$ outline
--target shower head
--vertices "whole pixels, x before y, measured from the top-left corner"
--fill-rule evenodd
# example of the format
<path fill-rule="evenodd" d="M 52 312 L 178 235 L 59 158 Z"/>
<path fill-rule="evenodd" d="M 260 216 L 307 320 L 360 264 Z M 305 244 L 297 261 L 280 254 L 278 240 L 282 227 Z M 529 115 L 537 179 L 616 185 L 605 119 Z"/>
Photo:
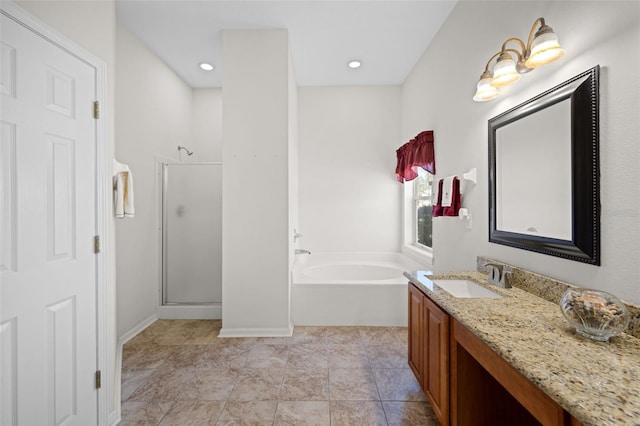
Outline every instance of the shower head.
<path fill-rule="evenodd" d="M 178 151 L 184 150 L 187 154 L 189 156 L 193 155 L 193 151 L 191 151 L 187 148 L 183 146 L 178 146 Z"/>

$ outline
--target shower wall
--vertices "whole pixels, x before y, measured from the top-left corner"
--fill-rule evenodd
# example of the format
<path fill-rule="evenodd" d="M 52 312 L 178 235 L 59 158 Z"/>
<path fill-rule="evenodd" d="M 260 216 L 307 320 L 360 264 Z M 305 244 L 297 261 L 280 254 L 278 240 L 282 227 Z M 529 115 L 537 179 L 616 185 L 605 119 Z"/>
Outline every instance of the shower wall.
<path fill-rule="evenodd" d="M 163 304 L 212 304 L 221 303 L 222 293 L 222 164 L 193 164 L 163 164 Z"/>

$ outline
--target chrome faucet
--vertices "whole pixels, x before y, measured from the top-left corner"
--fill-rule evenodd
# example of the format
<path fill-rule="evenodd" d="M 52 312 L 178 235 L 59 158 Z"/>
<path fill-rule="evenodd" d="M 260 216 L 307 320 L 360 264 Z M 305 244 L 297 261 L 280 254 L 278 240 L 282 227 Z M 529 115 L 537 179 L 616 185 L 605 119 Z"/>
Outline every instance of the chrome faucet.
<path fill-rule="evenodd" d="M 311 252 L 307 250 L 301 249 L 295 249 L 294 254 L 311 254 Z"/>
<path fill-rule="evenodd" d="M 487 263 L 482 266 L 487 267 L 488 277 L 487 275 L 487 280 L 491 283 L 503 288 L 511 288 L 511 283 L 510 281 L 512 272 L 510 266 L 494 263 Z"/>

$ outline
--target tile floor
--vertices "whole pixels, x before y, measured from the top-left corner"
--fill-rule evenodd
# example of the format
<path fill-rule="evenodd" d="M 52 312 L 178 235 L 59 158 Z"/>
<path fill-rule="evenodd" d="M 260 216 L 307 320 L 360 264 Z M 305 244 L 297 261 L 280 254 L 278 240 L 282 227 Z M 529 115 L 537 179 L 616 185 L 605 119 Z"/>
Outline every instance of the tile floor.
<path fill-rule="evenodd" d="M 427 426 L 439 424 L 407 364 L 407 329 L 391 327 L 296 327 L 291 338 L 216 338 L 221 325 L 220 320 L 158 320 L 124 346 L 122 380 L 122 425 L 360 425 L 365 426 L 388 425 L 416 425 Z"/>

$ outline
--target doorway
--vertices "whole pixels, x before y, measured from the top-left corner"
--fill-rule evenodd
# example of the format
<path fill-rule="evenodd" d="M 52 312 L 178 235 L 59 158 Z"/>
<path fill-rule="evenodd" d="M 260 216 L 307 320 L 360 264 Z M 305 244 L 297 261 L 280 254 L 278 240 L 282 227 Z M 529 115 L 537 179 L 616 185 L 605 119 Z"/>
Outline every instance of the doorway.
<path fill-rule="evenodd" d="M 203 316 L 195 313 L 197 307 L 204 308 L 206 318 L 218 317 L 215 312 L 221 313 L 222 291 L 222 163 L 167 163 L 162 165 L 162 307 L 182 308 L 188 317 Z"/>

